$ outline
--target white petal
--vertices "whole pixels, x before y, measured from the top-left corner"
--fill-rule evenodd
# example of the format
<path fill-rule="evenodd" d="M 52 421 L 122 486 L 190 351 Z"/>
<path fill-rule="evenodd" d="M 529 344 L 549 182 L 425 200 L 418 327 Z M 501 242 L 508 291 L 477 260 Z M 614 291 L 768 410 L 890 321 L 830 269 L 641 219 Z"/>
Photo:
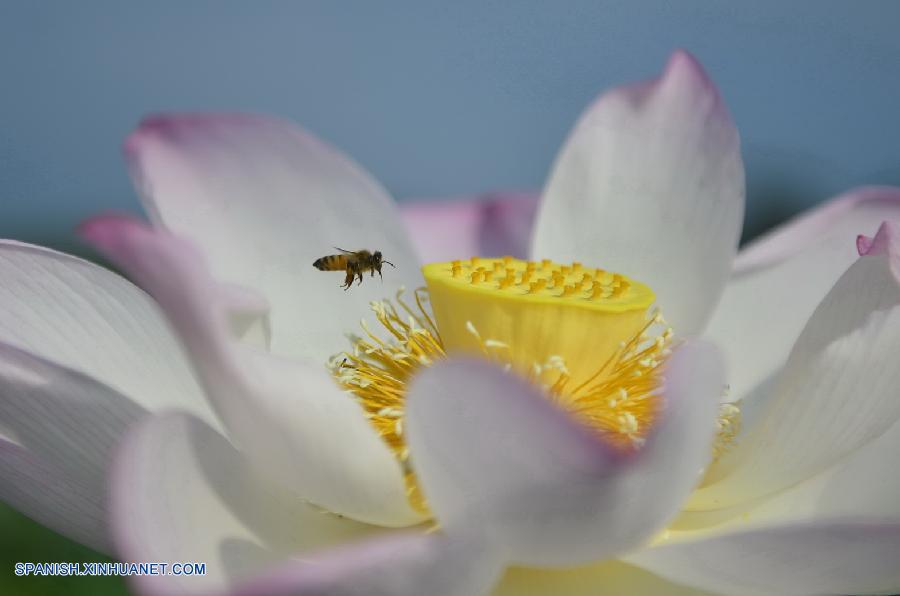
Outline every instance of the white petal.
<path fill-rule="evenodd" d="M 745 399 L 745 412 L 756 407 L 749 401 L 772 390 L 764 385 L 784 364 L 794 343 L 813 311 L 837 280 L 858 257 L 856 242 L 858 234 L 873 234 L 884 220 L 900 222 L 900 188 L 870 187 L 849 192 L 755 240 L 741 251 L 736 260 L 736 274 L 729 283 L 710 323 L 705 336 L 721 346 L 727 358 L 731 399 Z"/>
<path fill-rule="evenodd" d="M 896 457 L 900 450 L 900 422 L 896 422 L 889 430 L 875 440 L 859 449 L 851 456 L 812 478 L 753 505 L 728 521 L 726 528 L 746 528 L 750 525 L 771 525 L 801 521 L 832 521 L 863 516 L 870 519 L 893 523 L 900 523 L 900 476 L 896 472 Z"/>
<path fill-rule="evenodd" d="M 501 567 L 493 552 L 480 543 L 460 537 L 448 537 L 433 533 L 429 534 L 409 534 L 378 538 L 286 564 L 282 568 L 255 579 L 237 592 L 236 596 L 255 596 L 263 593 L 269 596 L 474 596 L 486 594 L 499 575 Z"/>
<path fill-rule="evenodd" d="M 660 570 L 676 565 L 684 557 L 689 556 L 699 560 L 703 549 L 714 549 L 720 539 L 731 536 L 737 541 L 742 536 L 763 534 L 774 529 L 790 533 L 799 526 L 843 525 L 849 522 L 900 526 L 900 477 L 896 473 L 896 454 L 900 452 L 900 423 L 895 423 L 889 430 L 845 460 L 816 476 L 769 498 L 729 510 L 685 513 L 672 525 L 668 537 L 686 554 L 676 555 L 674 560 L 640 553 L 633 557 L 636 563 L 646 563 L 652 570 L 663 564 Z M 858 576 L 861 572 L 860 561 L 854 556 L 840 560 L 840 569 Z M 704 578 L 697 584 L 712 588 L 708 574 L 715 579 L 721 570 L 706 568 L 699 574 Z M 861 583 L 851 589 L 840 590 L 836 587 L 828 592 L 860 593 L 865 591 Z M 691 543 L 709 541 L 711 545 L 701 544 L 697 553 L 691 553 Z M 848 548 L 848 554 L 855 555 L 855 548 Z"/>
<path fill-rule="evenodd" d="M 632 557 L 634 561 L 662 571 L 688 556 L 697 558 L 703 555 L 691 553 L 692 543 L 710 541 L 713 546 L 700 544 L 698 553 L 716 546 L 722 538 L 731 537 L 735 540 L 751 535 L 761 536 L 776 529 L 789 534 L 799 527 L 845 525 L 849 523 L 900 526 L 900 478 L 896 473 L 895 454 L 900 453 L 900 423 L 895 423 L 889 430 L 842 462 L 808 480 L 768 498 L 726 510 L 685 512 L 673 523 L 661 543 L 664 547 L 663 556 L 640 552 Z M 715 579 L 721 571 L 705 567 L 697 584 L 713 588 L 708 575 Z M 859 561 L 848 559 L 841 560 L 841 569 L 859 575 Z M 675 555 L 675 561 L 669 561 L 666 555 L 668 544 L 684 553 Z M 861 583 L 857 588 L 844 590 L 853 594 L 863 591 Z M 779 535 L 771 534 L 773 540 Z"/>
<path fill-rule="evenodd" d="M 261 468 L 314 503 L 356 519 L 389 525 L 406 525 L 420 520 L 421 516 L 413 511 L 406 498 L 402 473 L 396 460 L 365 418 L 361 408 L 333 382 L 323 364 L 314 367 L 284 359 L 234 339 L 229 324 L 229 314 L 249 303 L 246 292 L 236 293 L 233 286 L 223 287 L 210 277 L 203 257 L 190 242 L 148 227 L 133 219 L 109 216 L 89 221 L 81 229 L 87 239 L 135 278 L 159 302 L 185 346 L 208 397 L 232 438 Z"/>
<path fill-rule="evenodd" d="M 652 82 L 614 89 L 602 97 L 583 114 L 559 155 L 548 182 L 538 216 L 532 252 L 533 258 L 551 258 L 557 261 L 575 260 L 627 274 L 652 286 L 668 319 L 682 336 L 700 332 L 712 312 L 727 279 L 739 238 L 744 206 L 744 175 L 737 132 L 714 85 L 694 58 L 681 50 L 673 54 L 662 76 Z"/>
<path fill-rule="evenodd" d="M 393 295 L 401 284 L 413 288 L 424 285 L 414 254 L 391 199 L 374 179 L 343 155 L 288 122 L 254 116 L 231 114 L 162 115 L 145 120 L 127 141 L 126 152 L 137 188 L 152 219 L 179 235 L 193 240 L 208 256 L 216 278 L 260 290 L 271 303 L 272 348 L 277 354 L 310 358 L 319 363 L 332 354 L 346 348 L 347 321 L 354 322 L 367 311 L 367 302 Z M 323 273 L 311 265 L 319 257 L 337 252 L 334 248 L 380 250 L 397 268 L 385 267 L 384 280 L 367 278 L 361 286 L 342 292 L 343 273 Z"/>
<path fill-rule="evenodd" d="M 243 457 L 224 437 L 195 417 L 177 412 L 150 417 L 131 431 L 117 453 L 110 486 L 110 503 L 112 534 L 118 554 L 125 561 L 206 562 L 206 576 L 146 576 L 138 578 L 140 591 L 156 593 L 203 593 L 236 586 L 292 554 L 299 555 L 365 536 L 374 531 L 374 527 L 338 517 L 307 504 L 259 477 L 252 463 Z"/>
<path fill-rule="evenodd" d="M 28 452 L 24 447 L 0 439 L 0 499 L 35 520 L 72 539 L 102 552 L 110 553 L 106 532 L 107 528 L 103 494 L 97 487 Z"/>
<path fill-rule="evenodd" d="M 132 399 L 145 408 L 152 410 L 168 407 L 182 407 L 210 421 L 213 417 L 180 349 L 158 308 L 144 292 L 118 275 L 81 259 L 40 247 L 11 241 L 0 241 L 0 340 L 63 366 L 86 374 Z"/>
<path fill-rule="evenodd" d="M 736 447 L 711 470 L 707 485 L 692 496 L 691 509 L 728 507 L 791 486 L 824 470 L 883 433 L 900 417 L 900 400 L 896 399 L 896 388 L 900 383 L 900 370 L 895 357 L 900 350 L 900 249 L 893 227 L 886 224 L 879 232 L 879 242 L 891 237 L 889 254 L 871 254 L 859 258 L 838 281 L 813 314 L 793 349 L 787 363 L 774 384 L 774 392 L 756 424 L 749 428 Z"/>
<path fill-rule="evenodd" d="M 734 534 L 739 535 L 778 528 L 788 528 L 802 524 L 809 525 L 840 524 L 848 521 L 895 525 L 900 523 L 900 479 L 895 472 L 895 454 L 900 452 L 900 423 L 895 423 L 888 431 L 864 447 L 859 449 L 850 457 L 816 476 L 769 497 L 727 509 L 704 511 L 685 511 L 670 525 L 659 544 L 696 542 Z"/>
<path fill-rule="evenodd" d="M 692 588 L 670 582 L 643 569 L 617 561 L 607 561 L 597 564 L 571 569 L 512 568 L 507 571 L 502 580 L 492 593 L 492 596 L 582 596 L 613 595 L 642 596 L 701 596 L 705 593 Z"/>
<path fill-rule="evenodd" d="M 847 523 L 801 524 L 771 528 L 760 528 L 714 536 L 707 539 L 654 547 L 628 557 L 629 561 L 642 566 L 672 580 L 716 592 L 738 595 L 853 594 L 892 593 L 900 590 L 900 571 L 897 555 L 900 550 L 900 524 Z"/>
<path fill-rule="evenodd" d="M 147 414 L 147 410 L 127 397 L 85 375 L 59 366 L 11 346 L 0 343 L 0 425 L 17 444 L 3 455 L 9 473 L 0 474 L 0 496 L 21 511 L 75 540 L 107 552 L 105 502 L 108 471 L 114 450 L 127 428 Z"/>
<path fill-rule="evenodd" d="M 627 456 L 613 452 L 601 440 L 554 407 L 538 389 L 484 361 L 460 359 L 437 364 L 417 376 L 409 390 L 407 428 L 412 461 L 432 511 L 448 527 L 478 527 L 492 543 L 506 549 L 509 560 L 522 565 L 571 565 L 607 557 L 640 544 L 669 520 L 698 479 L 698 475 L 710 449 L 717 399 L 723 383 L 717 354 L 704 344 L 685 344 L 672 357 L 666 373 L 665 392 L 666 413 L 639 453 Z"/>

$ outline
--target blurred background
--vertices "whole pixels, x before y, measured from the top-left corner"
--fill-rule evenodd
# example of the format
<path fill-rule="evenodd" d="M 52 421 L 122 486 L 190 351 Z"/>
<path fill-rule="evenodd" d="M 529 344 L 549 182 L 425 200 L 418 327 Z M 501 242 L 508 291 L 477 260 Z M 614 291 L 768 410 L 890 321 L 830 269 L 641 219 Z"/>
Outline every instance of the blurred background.
<path fill-rule="evenodd" d="M 248 110 L 290 117 L 351 155 L 385 184 L 398 200 L 466 195 L 499 189 L 530 190 L 541 186 L 557 149 L 582 109 L 605 87 L 657 75 L 673 47 L 685 47 L 700 59 L 718 85 L 742 134 L 749 190 L 745 240 L 792 215 L 858 184 L 900 184 L 900 3 L 820 1 L 731 3 L 707 1 L 398 1 L 391 2 L 233 1 L 0 1 L 0 235 L 82 253 L 71 232 L 76 222 L 99 210 L 140 211 L 120 157 L 120 142 L 146 112 L 174 110 Z M 13 562 L 103 559 L 0 506 L 0 593 L 124 593 L 120 579 L 14 578 Z"/>

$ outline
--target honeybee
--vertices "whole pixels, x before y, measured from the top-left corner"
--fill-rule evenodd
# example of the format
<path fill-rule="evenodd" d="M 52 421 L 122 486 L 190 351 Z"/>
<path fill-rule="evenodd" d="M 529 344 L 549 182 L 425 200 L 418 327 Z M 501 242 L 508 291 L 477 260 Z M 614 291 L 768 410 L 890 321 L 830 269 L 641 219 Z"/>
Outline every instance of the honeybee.
<path fill-rule="evenodd" d="M 336 247 L 335 248 L 344 254 L 328 255 L 315 260 L 312 266 L 321 271 L 346 271 L 346 276 L 342 287 L 346 290 L 350 288 L 355 277 L 358 277 L 358 285 L 362 283 L 363 273 L 367 271 L 371 271 L 371 278 L 377 272 L 382 279 L 382 264 L 388 264 L 395 267 L 393 263 L 383 259 L 381 251 L 371 252 L 367 250 L 349 251 Z"/>

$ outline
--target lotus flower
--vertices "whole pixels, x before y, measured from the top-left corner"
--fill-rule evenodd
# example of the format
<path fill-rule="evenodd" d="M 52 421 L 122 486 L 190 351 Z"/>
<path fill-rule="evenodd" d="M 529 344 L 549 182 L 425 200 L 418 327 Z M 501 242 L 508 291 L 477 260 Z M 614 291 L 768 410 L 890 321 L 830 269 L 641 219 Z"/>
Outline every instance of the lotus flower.
<path fill-rule="evenodd" d="M 537 210 L 529 261 L 518 260 L 530 222 L 528 199 L 415 209 L 407 214 L 422 251 L 444 251 L 421 270 L 398 213 L 382 187 L 347 158 L 284 121 L 237 115 L 160 116 L 146 120 L 126 142 L 126 156 L 152 225 L 124 216 L 101 216 L 84 223 L 80 233 L 138 284 L 75 257 L 11 241 L 0 244 L 0 342 L 0 497 L 37 520 L 78 541 L 129 561 L 205 561 L 207 576 L 136 576 L 134 587 L 146 593 L 436 594 L 659 593 L 700 590 L 737 594 L 881 592 L 900 587 L 900 487 L 890 457 L 900 449 L 897 349 L 900 345 L 900 246 L 892 223 L 900 209 L 900 189 L 859 189 L 779 229 L 735 254 L 743 211 L 743 171 L 736 132 L 716 89 L 693 58 L 676 51 L 659 80 L 609 91 L 587 110 L 562 149 Z M 397 268 L 343 292 L 338 279 L 309 266 L 334 246 L 379 249 Z M 371 306 L 379 325 L 356 326 Z"/>

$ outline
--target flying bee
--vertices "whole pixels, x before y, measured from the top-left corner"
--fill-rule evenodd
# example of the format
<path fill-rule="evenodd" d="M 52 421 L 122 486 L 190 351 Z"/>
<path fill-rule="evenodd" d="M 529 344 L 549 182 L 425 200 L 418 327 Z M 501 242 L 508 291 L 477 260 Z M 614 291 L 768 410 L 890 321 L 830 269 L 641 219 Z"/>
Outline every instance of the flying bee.
<path fill-rule="evenodd" d="M 369 271 L 373 278 L 376 271 L 382 279 L 382 264 L 388 264 L 395 267 L 393 263 L 383 259 L 381 251 L 371 252 L 367 250 L 349 251 L 336 247 L 335 248 L 344 254 L 328 255 L 314 261 L 313 266 L 320 271 L 345 271 L 346 275 L 343 287 L 345 291 L 350 288 L 355 277 L 358 278 L 358 285 L 362 283 L 363 273 Z"/>

